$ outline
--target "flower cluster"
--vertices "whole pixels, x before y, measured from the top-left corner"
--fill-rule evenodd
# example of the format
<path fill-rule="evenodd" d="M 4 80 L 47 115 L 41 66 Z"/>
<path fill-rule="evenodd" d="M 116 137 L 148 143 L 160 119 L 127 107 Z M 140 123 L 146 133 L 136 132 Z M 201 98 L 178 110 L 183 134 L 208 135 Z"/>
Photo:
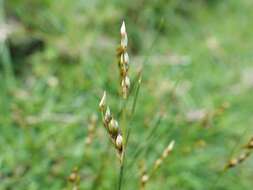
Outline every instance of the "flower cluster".
<path fill-rule="evenodd" d="M 231 159 L 227 164 L 225 168 L 225 169 L 229 169 L 234 167 L 243 162 L 249 157 L 252 152 L 253 148 L 253 136 L 249 141 L 244 147 L 245 148 L 245 152 L 242 153 L 236 158 Z"/>
<path fill-rule="evenodd" d="M 169 145 L 165 148 L 162 154 L 155 162 L 154 166 L 154 170 L 158 169 L 164 161 L 172 151 L 174 147 L 175 141 L 173 141 L 175 140 L 171 141 Z"/>
<path fill-rule="evenodd" d="M 68 180 L 72 185 L 72 189 L 75 190 L 79 190 L 80 188 L 79 189 L 80 181 L 80 176 L 77 168 L 74 168 L 70 175 L 69 174 Z"/>
<path fill-rule="evenodd" d="M 85 143 L 86 145 L 90 145 L 92 142 L 94 138 L 96 126 L 97 126 L 97 119 L 98 121 L 97 115 L 93 114 L 89 120 L 88 127 L 88 133 Z"/>
<path fill-rule="evenodd" d="M 141 189 L 143 189 L 144 190 L 147 182 L 148 182 L 152 175 L 154 175 L 155 171 L 161 166 L 164 161 L 169 155 L 172 151 L 174 147 L 175 142 L 174 140 L 169 143 L 169 144 L 164 150 L 162 154 L 155 162 L 153 166 L 152 170 L 148 175 L 146 171 L 147 170 L 142 169 L 141 176 L 142 174 L 141 179 Z"/>
<path fill-rule="evenodd" d="M 117 56 L 118 54 L 118 64 L 120 72 L 120 81 L 122 92 L 122 97 L 126 99 L 129 93 L 130 84 L 130 80 L 128 75 L 129 65 L 129 57 L 127 51 L 128 39 L 126 29 L 125 22 L 123 21 L 120 31 L 121 35 L 121 39 L 120 46 L 118 49 Z"/>
<path fill-rule="evenodd" d="M 122 162 L 123 158 L 124 148 L 123 143 L 123 139 L 122 134 L 117 121 L 113 116 L 111 113 L 109 106 L 106 105 L 106 93 L 105 91 L 99 104 L 99 106 L 102 116 L 104 126 L 110 136 L 110 138 L 116 149 L 121 162 Z"/>

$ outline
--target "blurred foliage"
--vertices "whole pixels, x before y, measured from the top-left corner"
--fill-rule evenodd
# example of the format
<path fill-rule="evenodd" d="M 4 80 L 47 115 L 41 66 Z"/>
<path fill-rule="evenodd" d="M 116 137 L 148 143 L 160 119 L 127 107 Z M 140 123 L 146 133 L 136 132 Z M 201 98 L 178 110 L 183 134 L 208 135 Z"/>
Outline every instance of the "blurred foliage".
<path fill-rule="evenodd" d="M 231 152 L 235 147 L 234 157 L 252 134 L 253 90 L 252 78 L 253 74 L 252 59 L 253 40 L 252 35 L 252 0 L 166 0 L 130 0 L 126 1 L 108 0 L 103 1 L 95 0 L 58 1 L 54 0 L 6 0 L 4 7 L 6 23 L 14 28 L 6 43 L 1 42 L 0 83 L 0 189 L 68 189 L 67 178 L 74 168 L 78 166 L 81 179 L 81 189 L 110 189 L 116 185 L 118 177 L 118 168 L 114 152 L 107 145 L 107 137 L 99 122 L 93 144 L 89 147 L 85 145 L 90 115 L 96 113 L 99 99 L 104 89 L 108 91 L 113 112 L 119 109 L 117 68 L 115 55 L 119 37 L 119 30 L 122 19 L 126 20 L 129 39 L 132 81 L 137 74 L 140 65 L 144 67 L 143 80 L 133 123 L 132 134 L 129 146 L 129 155 L 133 154 L 140 143 L 149 146 L 126 173 L 124 184 L 126 189 L 137 189 L 139 180 L 138 164 L 144 158 L 149 168 L 171 139 L 176 139 L 175 150 L 148 185 L 146 189 L 175 189 L 198 190 L 209 189 L 250 190 L 252 186 L 252 158 L 237 168 L 227 173 L 215 184 L 220 172 Z M 102 180 L 95 184 L 98 175 L 102 171 Z M 149 131 L 153 132 L 150 138 L 145 137 Z M 11 65 L 15 72 L 10 72 Z"/>
<path fill-rule="evenodd" d="M 6 1 L 7 14 L 21 22 L 26 28 L 30 34 L 39 35 L 43 38 L 55 38 L 59 40 L 63 39 L 65 43 L 71 43 L 71 47 L 75 46 L 74 50 L 81 51 L 78 47 L 80 38 L 84 38 L 87 33 L 92 33 L 101 32 L 111 36 L 117 35 L 119 24 L 122 19 L 126 19 L 129 27 L 133 43 L 133 51 L 136 52 L 142 49 L 143 41 L 142 34 L 146 31 L 153 31 L 161 34 L 176 33 L 184 27 L 183 23 L 194 18 L 198 10 L 205 9 L 211 5 L 215 5 L 221 1 L 213 0 L 185 0 L 143 1 L 141 0 L 137 1 L 133 0 L 127 1 L 95 1 L 84 0 L 76 1 L 71 1 L 65 0 L 60 3 L 56 1 L 47 0 L 43 1 L 38 1 L 28 0 L 24 1 L 20 0 L 15 0 L 13 1 Z M 67 48 L 68 53 L 69 52 L 73 51 L 72 48 Z M 62 15 L 63 11 L 66 16 Z M 137 24 L 139 27 L 135 27 Z"/>

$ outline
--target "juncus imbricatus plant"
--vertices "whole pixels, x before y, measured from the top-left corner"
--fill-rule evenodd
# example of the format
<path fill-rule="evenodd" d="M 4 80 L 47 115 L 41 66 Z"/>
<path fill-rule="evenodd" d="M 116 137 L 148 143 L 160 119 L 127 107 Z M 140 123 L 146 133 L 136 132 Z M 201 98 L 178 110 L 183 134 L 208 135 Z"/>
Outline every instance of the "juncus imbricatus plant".
<path fill-rule="evenodd" d="M 136 103 L 137 96 L 139 91 L 139 87 L 141 82 L 141 75 L 142 74 L 138 73 L 137 85 L 136 90 L 133 97 L 133 103 L 131 113 L 128 114 L 127 105 L 124 104 L 120 111 L 123 113 L 119 115 L 112 113 L 107 101 L 108 96 L 105 90 L 99 104 L 99 108 L 101 113 L 103 126 L 106 130 L 107 134 L 115 149 L 119 158 L 121 167 L 120 168 L 119 185 L 119 189 L 120 189 L 123 176 L 123 168 L 126 151 L 127 142 L 130 135 L 130 127 L 127 126 L 130 125 L 133 127 L 133 123 L 130 124 L 130 117 L 128 120 L 128 117 L 132 116 Z M 123 101 L 126 103 L 131 94 L 130 89 L 129 64 L 129 57 L 127 51 L 128 43 L 128 39 L 125 22 L 123 20 L 120 30 L 120 47 L 117 49 L 118 65 L 120 77 L 120 93 Z M 150 178 L 153 174 L 162 164 L 164 160 L 165 160 L 172 150 L 174 145 L 174 141 L 172 141 L 164 150 L 162 155 L 155 161 L 154 165 L 149 173 L 145 173 L 141 178 L 142 188 L 144 189 L 145 185 Z"/>

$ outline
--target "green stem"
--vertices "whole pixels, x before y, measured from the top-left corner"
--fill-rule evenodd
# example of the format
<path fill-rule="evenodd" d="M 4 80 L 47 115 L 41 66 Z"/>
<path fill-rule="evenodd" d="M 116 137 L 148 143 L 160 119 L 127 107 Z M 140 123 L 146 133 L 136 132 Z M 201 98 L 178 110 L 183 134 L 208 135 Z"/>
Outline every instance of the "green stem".
<path fill-rule="evenodd" d="M 9 89 L 13 87 L 14 87 L 15 83 L 15 79 L 13 70 L 12 65 L 11 57 L 10 54 L 9 49 L 5 41 L 1 42 L 0 43 L 0 52 L 1 62 L 3 66 L 3 71 L 5 78 L 6 83 L 6 87 Z M 0 23 L 1 25 L 5 24 L 5 20 L 4 5 L 4 0 L 0 0 Z"/>

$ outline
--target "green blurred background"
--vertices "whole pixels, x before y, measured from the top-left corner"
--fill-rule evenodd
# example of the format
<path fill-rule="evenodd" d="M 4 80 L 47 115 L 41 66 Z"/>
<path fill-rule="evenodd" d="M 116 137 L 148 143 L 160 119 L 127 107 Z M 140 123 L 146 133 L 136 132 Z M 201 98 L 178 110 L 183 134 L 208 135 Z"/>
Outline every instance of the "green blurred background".
<path fill-rule="evenodd" d="M 110 106 L 116 112 L 119 108 L 116 50 L 120 39 L 119 30 L 122 20 L 125 20 L 129 37 L 130 75 L 133 81 L 142 65 L 143 69 L 143 80 L 132 125 L 132 131 L 129 143 L 129 156 L 140 143 L 149 147 L 136 159 L 132 167 L 127 168 L 122 189 L 139 189 L 139 163 L 144 159 L 149 169 L 171 139 L 175 139 L 176 143 L 175 150 L 148 184 L 146 189 L 201 190 L 252 190 L 253 162 L 251 158 L 222 176 L 221 171 L 230 156 L 239 156 L 243 146 L 253 134 L 252 124 L 253 100 L 253 0 L 130 0 L 126 1 L 108 0 L 60 0 L 0 0 L 0 158 L 0 189 L 67 189 L 72 188 L 67 179 L 73 168 L 78 166 L 81 179 L 80 189 L 115 189 L 118 177 L 118 165 L 113 148 L 107 147 L 108 137 L 99 121 L 92 145 L 85 145 L 90 115 L 98 114 L 98 104 L 103 90 L 108 90 Z M 153 128 L 152 141 L 145 135 Z M 105 149 L 108 153 L 102 159 Z"/>

